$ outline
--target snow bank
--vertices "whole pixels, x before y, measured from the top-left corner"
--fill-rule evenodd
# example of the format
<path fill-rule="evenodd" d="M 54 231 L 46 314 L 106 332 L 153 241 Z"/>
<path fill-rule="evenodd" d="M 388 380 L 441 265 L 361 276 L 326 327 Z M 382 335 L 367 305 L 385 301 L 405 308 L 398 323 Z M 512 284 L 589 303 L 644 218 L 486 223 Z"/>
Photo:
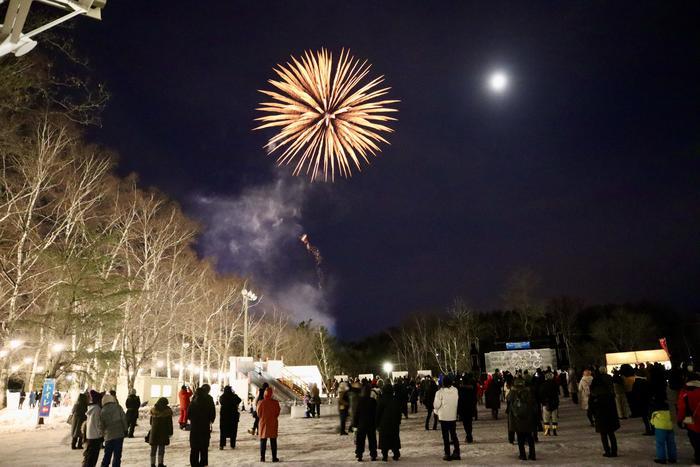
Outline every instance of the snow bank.
<path fill-rule="evenodd" d="M 30 409 L 25 404 L 25 408 L 21 410 L 7 408 L 0 410 L 0 433 L 9 433 L 47 429 L 53 429 L 61 427 L 70 427 L 66 422 L 71 412 L 72 407 L 51 407 L 50 417 L 44 417 L 44 425 L 38 425 L 38 408 Z"/>

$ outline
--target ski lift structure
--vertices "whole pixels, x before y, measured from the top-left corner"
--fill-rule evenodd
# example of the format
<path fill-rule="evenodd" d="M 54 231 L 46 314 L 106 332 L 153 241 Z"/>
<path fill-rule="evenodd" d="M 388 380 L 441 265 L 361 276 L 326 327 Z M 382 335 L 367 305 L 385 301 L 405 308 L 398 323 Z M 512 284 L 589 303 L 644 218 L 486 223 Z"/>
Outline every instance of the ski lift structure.
<path fill-rule="evenodd" d="M 101 11 L 106 5 L 107 0 L 0 0 L 0 5 L 8 4 L 4 20 L 0 27 L 0 57 L 11 53 L 18 57 L 30 52 L 38 43 L 33 37 L 76 16 L 83 15 L 97 20 L 101 20 Z M 61 16 L 26 33 L 22 32 L 31 7 L 33 3 L 39 3 L 63 10 Z"/>

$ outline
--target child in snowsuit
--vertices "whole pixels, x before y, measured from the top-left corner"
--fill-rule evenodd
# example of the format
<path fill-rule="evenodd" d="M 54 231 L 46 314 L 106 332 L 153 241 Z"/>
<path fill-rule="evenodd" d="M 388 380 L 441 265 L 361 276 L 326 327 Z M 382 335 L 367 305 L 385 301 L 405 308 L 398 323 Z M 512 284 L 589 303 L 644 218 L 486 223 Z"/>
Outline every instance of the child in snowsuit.
<path fill-rule="evenodd" d="M 676 463 L 677 459 L 677 454 L 673 424 L 669 408 L 667 403 L 661 402 L 656 406 L 657 410 L 653 411 L 651 417 L 651 425 L 655 427 L 656 457 L 655 462 L 660 464 L 671 463 Z"/>

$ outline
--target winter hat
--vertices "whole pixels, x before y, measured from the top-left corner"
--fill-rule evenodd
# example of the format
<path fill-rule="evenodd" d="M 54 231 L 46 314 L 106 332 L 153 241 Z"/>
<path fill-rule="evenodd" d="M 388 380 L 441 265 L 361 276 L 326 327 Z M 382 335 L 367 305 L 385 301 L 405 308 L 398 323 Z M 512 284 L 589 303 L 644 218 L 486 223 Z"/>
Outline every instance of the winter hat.
<path fill-rule="evenodd" d="M 102 400 L 102 394 L 94 390 L 90 390 L 89 393 L 90 398 L 90 402 L 93 404 L 100 404 Z"/>
<path fill-rule="evenodd" d="M 269 387 L 265 390 L 264 397 L 266 399 L 272 399 L 273 393 L 273 389 L 270 387 Z"/>
<path fill-rule="evenodd" d="M 102 404 L 105 405 L 111 403 L 116 403 L 116 401 L 115 397 L 110 394 L 105 394 L 102 398 Z"/>

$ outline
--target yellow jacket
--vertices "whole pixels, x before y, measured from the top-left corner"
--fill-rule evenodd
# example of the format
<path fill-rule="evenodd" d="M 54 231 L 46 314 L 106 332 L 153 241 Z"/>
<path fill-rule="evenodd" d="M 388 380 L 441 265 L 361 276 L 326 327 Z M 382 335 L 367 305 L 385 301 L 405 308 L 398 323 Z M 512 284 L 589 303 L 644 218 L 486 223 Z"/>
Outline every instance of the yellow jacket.
<path fill-rule="evenodd" d="M 673 424 L 669 410 L 660 410 L 652 413 L 651 419 L 651 423 L 656 429 L 669 430 L 673 430 Z"/>

